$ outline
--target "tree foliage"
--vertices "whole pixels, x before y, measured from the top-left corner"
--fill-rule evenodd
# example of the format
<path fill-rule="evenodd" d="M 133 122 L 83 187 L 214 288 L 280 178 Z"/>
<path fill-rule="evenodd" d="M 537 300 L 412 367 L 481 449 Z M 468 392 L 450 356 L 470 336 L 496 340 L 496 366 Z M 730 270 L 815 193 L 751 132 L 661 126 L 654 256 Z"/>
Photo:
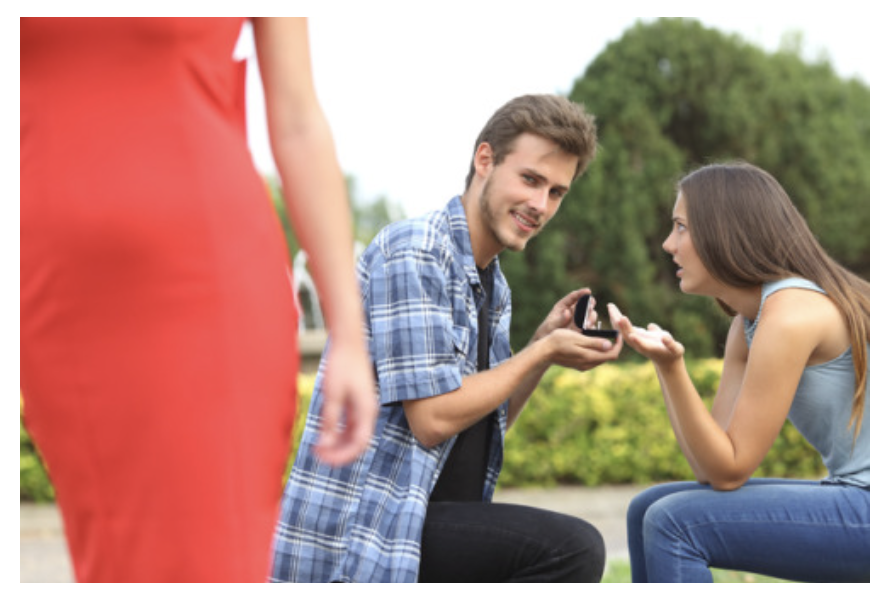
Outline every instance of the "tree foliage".
<path fill-rule="evenodd" d="M 528 245 L 524 254 L 503 254 L 502 262 L 513 291 L 513 340 L 519 349 L 554 302 L 573 288 L 590 286 L 599 304 L 615 302 L 639 324 L 654 320 L 675 332 L 695 356 L 718 356 L 728 321 L 709 299 L 679 295 L 672 262 L 660 245 L 669 232 L 676 181 L 688 171 L 706 163 L 740 159 L 767 169 L 781 181 L 826 249 L 840 262 L 865 278 L 869 278 L 869 171 L 870 149 L 869 87 L 860 81 L 840 79 L 827 61 L 810 64 L 800 59 L 798 44 L 770 54 L 738 38 L 681 18 L 665 18 L 649 23 L 638 23 L 598 55 L 575 84 L 569 98 L 584 104 L 597 118 L 601 150 L 586 175 L 577 180 L 548 229 Z"/>

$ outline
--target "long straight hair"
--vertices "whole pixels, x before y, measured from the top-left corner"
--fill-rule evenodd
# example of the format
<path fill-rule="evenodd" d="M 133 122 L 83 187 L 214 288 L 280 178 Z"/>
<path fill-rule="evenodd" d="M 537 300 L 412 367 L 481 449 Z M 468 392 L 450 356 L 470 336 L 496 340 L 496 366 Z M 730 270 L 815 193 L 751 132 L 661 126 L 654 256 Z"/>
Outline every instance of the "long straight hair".
<path fill-rule="evenodd" d="M 869 361 L 868 348 L 870 340 L 870 285 L 832 259 L 821 246 L 783 188 L 771 174 L 748 163 L 734 162 L 703 166 L 679 181 L 678 188 L 686 202 L 690 232 L 701 261 L 712 276 L 726 285 L 747 288 L 789 277 L 802 277 L 819 285 L 834 302 L 844 316 L 850 330 L 855 374 L 855 391 L 850 425 L 856 425 L 855 438 L 859 433 L 864 410 Z M 718 299 L 722 309 L 732 316 L 737 314 L 725 303 Z"/>

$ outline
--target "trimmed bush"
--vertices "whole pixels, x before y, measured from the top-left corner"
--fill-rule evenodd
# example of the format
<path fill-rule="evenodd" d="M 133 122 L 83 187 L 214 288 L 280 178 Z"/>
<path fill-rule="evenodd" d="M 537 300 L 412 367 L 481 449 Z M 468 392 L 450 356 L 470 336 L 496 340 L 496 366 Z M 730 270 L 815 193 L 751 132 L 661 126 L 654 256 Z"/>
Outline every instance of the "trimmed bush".
<path fill-rule="evenodd" d="M 585 373 L 553 367 L 545 376 L 517 422 L 507 435 L 505 462 L 499 483 L 500 487 L 545 486 L 569 484 L 590 486 L 633 483 L 644 484 L 675 480 L 693 480 L 693 475 L 674 438 L 653 366 L 648 363 L 622 363 L 603 366 Z M 788 422 L 754 476 L 808 478 L 824 476 L 826 472 L 817 453 Z M 22 501 L 52 501 L 54 493 L 25 428 L 21 424 L 21 457 L 20 492 Z M 722 364 L 720 360 L 708 359 L 689 363 L 689 372 L 703 399 L 710 405 L 718 385 Z M 293 453 L 287 466 L 287 475 L 300 439 L 314 381 L 314 376 L 301 375 L 299 379 L 300 415 L 294 431 Z"/>
<path fill-rule="evenodd" d="M 54 501 L 55 497 L 54 490 L 48 478 L 43 465 L 33 444 L 23 424 L 20 419 L 20 501 L 49 502 Z"/>
<path fill-rule="evenodd" d="M 500 486 L 550 486 L 558 484 L 594 485 L 629 483 L 643 484 L 676 480 L 694 480 L 693 474 L 674 437 L 653 366 L 647 362 L 605 365 L 585 373 L 559 368 L 550 369 L 512 429 L 507 433 L 505 461 Z M 771 450 L 754 476 L 802 478 L 820 477 L 826 474 L 819 455 L 788 421 Z M 710 406 L 718 386 L 722 364 L 721 360 L 707 359 L 688 363 L 689 373 L 703 400 Z"/>

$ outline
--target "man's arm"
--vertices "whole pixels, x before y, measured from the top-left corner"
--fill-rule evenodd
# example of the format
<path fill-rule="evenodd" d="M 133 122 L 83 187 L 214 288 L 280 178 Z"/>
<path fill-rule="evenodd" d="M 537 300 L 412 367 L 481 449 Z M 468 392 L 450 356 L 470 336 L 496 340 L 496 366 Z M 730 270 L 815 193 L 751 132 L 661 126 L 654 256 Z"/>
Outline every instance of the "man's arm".
<path fill-rule="evenodd" d="M 558 302 L 537 331 L 527 347 L 495 368 L 465 377 L 460 388 L 437 396 L 403 402 L 404 410 L 413 433 L 424 446 L 433 447 L 472 425 L 508 400 L 510 404 L 508 421 L 509 427 L 515 421 L 546 370 L 554 364 L 584 371 L 617 358 L 622 347 L 622 338 L 615 343 L 604 339 L 583 336 L 578 330 L 569 328 L 571 324 L 573 307 L 578 299 L 589 291 L 585 289 L 573 292 Z"/>

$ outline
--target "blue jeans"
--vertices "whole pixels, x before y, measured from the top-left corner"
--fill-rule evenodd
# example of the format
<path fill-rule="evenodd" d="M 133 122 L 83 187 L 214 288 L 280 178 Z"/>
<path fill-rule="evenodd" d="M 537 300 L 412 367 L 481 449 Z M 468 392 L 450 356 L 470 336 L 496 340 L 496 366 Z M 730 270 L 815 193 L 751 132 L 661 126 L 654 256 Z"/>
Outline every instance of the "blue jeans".
<path fill-rule="evenodd" d="M 628 539 L 633 582 L 712 582 L 711 567 L 756 573 L 794 581 L 817 582 L 868 582 L 870 569 L 870 494 L 867 489 L 808 481 L 776 479 L 752 479 L 735 491 L 719 492 L 695 482 L 668 483 L 652 487 L 637 495 L 630 504 L 627 517 Z"/>
<path fill-rule="evenodd" d="M 603 538 L 594 526 L 579 518 L 546 510 L 526 506 L 498 503 L 464 502 L 432 502 L 429 506 L 424 526 L 419 582 L 451 582 L 475 583 L 490 582 L 541 582 L 600 583 L 605 563 L 605 548 Z"/>

